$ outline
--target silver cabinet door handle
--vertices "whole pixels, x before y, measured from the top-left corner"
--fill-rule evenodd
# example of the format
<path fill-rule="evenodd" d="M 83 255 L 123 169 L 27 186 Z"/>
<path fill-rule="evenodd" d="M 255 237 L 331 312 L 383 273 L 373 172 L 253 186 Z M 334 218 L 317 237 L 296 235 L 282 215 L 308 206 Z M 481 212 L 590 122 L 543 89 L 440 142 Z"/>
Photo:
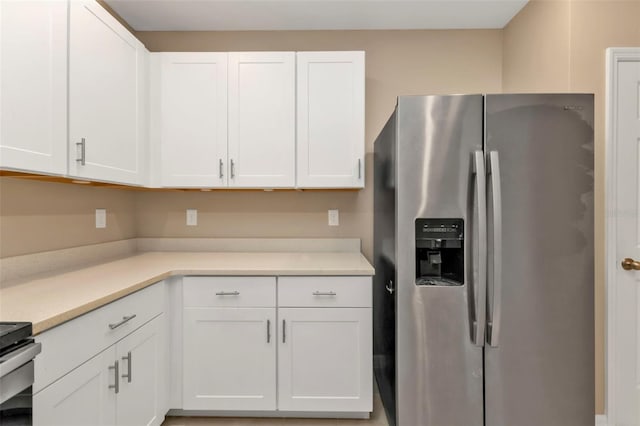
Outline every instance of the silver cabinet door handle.
<path fill-rule="evenodd" d="M 358 159 L 358 179 L 361 179 L 362 178 L 361 167 L 361 159 Z"/>
<path fill-rule="evenodd" d="M 233 159 L 230 159 L 230 176 L 233 180 L 235 177 L 235 164 Z"/>
<path fill-rule="evenodd" d="M 240 295 L 240 293 L 239 291 L 235 291 L 231 292 L 219 291 L 221 292 L 216 292 L 215 295 L 220 296 L 236 296 Z"/>
<path fill-rule="evenodd" d="M 109 370 L 114 370 L 114 378 L 115 380 L 114 385 L 109 385 L 108 388 L 110 389 L 114 389 L 116 394 L 120 393 L 119 392 L 119 363 L 116 359 L 113 366 L 108 366 Z"/>
<path fill-rule="evenodd" d="M 286 320 L 283 319 L 283 323 L 282 330 L 283 339 L 282 342 L 285 343 L 286 343 Z"/>
<path fill-rule="evenodd" d="M 224 175 L 223 172 L 223 160 L 221 159 L 219 159 L 219 178 L 222 179 Z"/>
<path fill-rule="evenodd" d="M 136 314 L 133 314 L 129 316 L 124 316 L 122 320 L 120 322 L 109 324 L 109 328 L 113 330 L 121 326 L 126 323 L 132 319 L 136 317 Z"/>
<path fill-rule="evenodd" d="M 122 357 L 123 361 L 127 360 L 127 374 L 122 374 L 122 378 L 127 378 L 127 382 L 131 384 L 132 378 L 132 355 L 130 350 L 127 355 L 128 356 Z"/>
<path fill-rule="evenodd" d="M 270 321 L 268 318 L 267 323 L 267 343 L 270 343 L 271 334 L 270 329 Z"/>
<path fill-rule="evenodd" d="M 337 294 L 337 293 L 333 291 L 323 292 L 318 291 L 314 291 L 312 294 L 315 296 L 336 296 Z"/>
<path fill-rule="evenodd" d="M 76 147 L 80 147 L 80 154 L 79 158 L 76 159 L 76 162 L 84 166 L 86 161 L 86 140 L 85 138 L 81 138 L 81 142 L 76 143 Z"/>

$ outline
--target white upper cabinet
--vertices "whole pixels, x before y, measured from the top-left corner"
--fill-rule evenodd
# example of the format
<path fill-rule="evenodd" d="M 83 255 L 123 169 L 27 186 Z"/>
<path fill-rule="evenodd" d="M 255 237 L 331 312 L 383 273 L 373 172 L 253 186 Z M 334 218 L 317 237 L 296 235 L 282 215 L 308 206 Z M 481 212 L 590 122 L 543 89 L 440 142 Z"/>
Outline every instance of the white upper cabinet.
<path fill-rule="evenodd" d="M 270 188 L 295 187 L 295 52 L 247 52 L 247 53 L 229 53 L 229 75 L 228 108 L 229 131 L 228 138 L 229 160 L 229 186 L 249 188 L 262 187 Z"/>
<path fill-rule="evenodd" d="M 67 15 L 68 5 L 66 1 L 53 0 L 49 1 L 0 1 L 0 167 L 17 170 L 60 175 L 66 174 L 67 140 L 66 110 L 67 100 Z"/>
<path fill-rule="evenodd" d="M 145 174 L 146 154 L 144 143 L 146 136 L 147 120 L 145 109 L 148 53 L 142 44 L 95 1 L 71 1 L 70 5 L 69 64 L 69 175 L 89 179 L 131 184 L 144 184 L 146 180 Z"/>
<path fill-rule="evenodd" d="M 363 51 L 346 52 L 297 52 L 297 186 L 303 188 L 364 188 L 364 165 L 365 55 Z"/>
<path fill-rule="evenodd" d="M 163 53 L 155 54 L 153 72 L 158 72 L 160 105 L 158 120 L 152 120 L 152 125 L 159 129 L 158 136 L 153 141 L 160 144 L 161 170 L 160 186 L 169 187 L 227 187 L 227 53 L 206 53 Z"/>

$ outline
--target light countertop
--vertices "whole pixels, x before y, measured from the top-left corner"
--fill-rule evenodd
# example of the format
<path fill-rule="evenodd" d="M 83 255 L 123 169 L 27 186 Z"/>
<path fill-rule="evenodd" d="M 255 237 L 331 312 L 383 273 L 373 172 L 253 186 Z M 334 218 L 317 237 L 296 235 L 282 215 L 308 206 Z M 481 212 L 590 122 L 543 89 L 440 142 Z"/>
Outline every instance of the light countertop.
<path fill-rule="evenodd" d="M 61 273 L 44 274 L 10 283 L 0 290 L 0 321 L 28 321 L 33 323 L 33 333 L 37 334 L 171 276 L 183 275 L 254 276 L 308 275 L 312 276 L 373 275 L 374 270 L 362 254 L 350 252 L 276 253 L 213 252 L 148 252 L 122 259 Z"/>

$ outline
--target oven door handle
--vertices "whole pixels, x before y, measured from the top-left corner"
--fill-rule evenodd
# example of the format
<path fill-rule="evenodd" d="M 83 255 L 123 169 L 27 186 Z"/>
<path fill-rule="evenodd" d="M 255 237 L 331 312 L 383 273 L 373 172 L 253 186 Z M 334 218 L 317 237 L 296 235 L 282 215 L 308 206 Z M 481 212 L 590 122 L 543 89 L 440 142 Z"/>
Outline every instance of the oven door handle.
<path fill-rule="evenodd" d="M 41 343 L 36 343 L 34 342 L 7 354 L 0 358 L 0 379 L 33 359 L 37 355 L 41 352 Z"/>

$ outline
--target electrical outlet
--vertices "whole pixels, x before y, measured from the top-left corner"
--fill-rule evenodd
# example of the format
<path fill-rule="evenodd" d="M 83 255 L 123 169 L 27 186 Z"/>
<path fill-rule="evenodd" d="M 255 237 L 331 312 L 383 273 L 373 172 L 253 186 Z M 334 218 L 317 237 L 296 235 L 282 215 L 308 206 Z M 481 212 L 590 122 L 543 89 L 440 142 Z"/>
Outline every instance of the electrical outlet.
<path fill-rule="evenodd" d="M 186 212 L 186 225 L 189 226 L 197 226 L 197 209 L 187 209 Z"/>
<path fill-rule="evenodd" d="M 328 225 L 331 226 L 339 226 L 339 210 L 335 209 L 330 209 L 332 210 L 328 210 Z"/>
<path fill-rule="evenodd" d="M 102 208 L 99 208 L 95 210 L 95 224 L 96 228 L 106 228 L 106 209 Z"/>

